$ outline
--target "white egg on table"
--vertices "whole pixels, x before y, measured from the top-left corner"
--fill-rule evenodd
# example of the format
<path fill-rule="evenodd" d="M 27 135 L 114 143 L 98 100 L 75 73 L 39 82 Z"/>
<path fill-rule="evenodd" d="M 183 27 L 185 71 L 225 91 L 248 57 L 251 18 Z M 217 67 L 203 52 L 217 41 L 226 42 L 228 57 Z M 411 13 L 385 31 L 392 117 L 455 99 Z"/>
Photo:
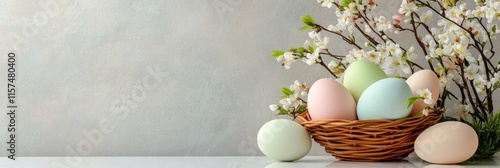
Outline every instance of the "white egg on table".
<path fill-rule="evenodd" d="M 272 159 L 280 161 L 294 161 L 299 159 L 303 157 L 308 153 L 311 148 L 311 137 L 304 127 L 297 123 L 293 121 L 285 119 L 276 119 L 268 122 L 263 125 L 260 129 L 258 133 L 257 140 L 259 148 L 263 154 Z"/>

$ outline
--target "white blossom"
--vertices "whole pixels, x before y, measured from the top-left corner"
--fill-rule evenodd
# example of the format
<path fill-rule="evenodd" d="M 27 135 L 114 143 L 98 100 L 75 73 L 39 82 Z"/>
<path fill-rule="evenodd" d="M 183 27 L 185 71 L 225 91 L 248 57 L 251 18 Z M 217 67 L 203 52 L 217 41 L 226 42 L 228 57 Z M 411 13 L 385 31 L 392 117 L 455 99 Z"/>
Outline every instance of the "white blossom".
<path fill-rule="evenodd" d="M 463 118 L 467 118 L 468 114 L 468 113 L 471 109 L 472 108 L 468 105 L 460 103 L 458 103 L 454 106 L 456 107 L 456 111 L 458 112 L 459 116 Z"/>
<path fill-rule="evenodd" d="M 424 108 L 422 111 L 422 113 L 424 116 L 428 116 L 430 111 L 428 108 Z"/>
<path fill-rule="evenodd" d="M 477 65 L 473 63 L 474 64 L 470 64 L 465 70 L 465 74 L 464 74 L 466 78 L 466 79 L 471 80 L 472 80 L 476 77 L 475 76 L 478 72 L 478 67 Z"/>
<path fill-rule="evenodd" d="M 366 56 L 367 60 L 368 60 L 377 64 L 380 64 L 382 61 L 383 60 L 382 57 L 381 57 L 379 52 L 372 51 L 368 51 L 365 56 Z"/>
<path fill-rule="evenodd" d="M 442 53 L 444 56 L 448 56 L 452 55 L 453 50 L 453 46 L 449 45 L 443 45 Z"/>
<path fill-rule="evenodd" d="M 399 74 L 400 64 L 400 63 L 397 58 L 396 60 L 394 57 L 386 57 L 383 62 L 382 66 L 381 67 L 388 76 L 401 76 Z"/>
<path fill-rule="evenodd" d="M 429 10 L 426 12 L 421 14 L 419 19 L 420 19 L 421 22 L 428 24 L 432 19 L 432 13 L 434 13 L 430 10 Z"/>
<path fill-rule="evenodd" d="M 273 104 L 269 106 L 270 110 L 272 111 L 276 111 L 278 109 L 278 105 L 274 104 Z"/>
<path fill-rule="evenodd" d="M 450 81 L 452 81 L 454 77 L 455 76 L 451 73 L 448 73 L 448 74 L 440 76 L 439 78 L 440 92 L 442 92 L 445 87 L 448 88 L 449 88 L 451 83 Z"/>
<path fill-rule="evenodd" d="M 321 3 L 321 6 L 324 7 L 331 8 L 333 4 L 333 1 L 332 3 L 333 0 L 317 0 L 318 3 Z"/>
<path fill-rule="evenodd" d="M 300 101 L 299 103 L 296 99 L 290 98 L 286 98 L 282 99 L 278 102 L 282 104 L 282 108 L 288 111 L 294 111 L 292 110 L 296 108 L 300 105 Z"/>
<path fill-rule="evenodd" d="M 464 19 L 463 18 L 464 13 L 463 12 L 465 7 L 463 5 L 465 4 L 463 4 L 459 6 L 455 6 L 447 10 L 446 11 L 445 13 L 448 18 L 456 22 L 459 22 Z"/>
<path fill-rule="evenodd" d="M 319 35 L 319 33 L 315 30 L 311 31 L 308 33 L 308 34 L 311 39 L 317 38 Z"/>
<path fill-rule="evenodd" d="M 329 43 L 329 38 L 325 36 L 322 41 L 321 38 L 320 40 L 318 36 L 318 38 L 315 42 L 315 43 L 317 47 L 317 49 L 323 50 L 327 49 L 328 41 Z"/>
<path fill-rule="evenodd" d="M 335 60 L 331 60 L 327 65 L 328 69 L 329 69 L 333 72 L 335 73 L 336 72 L 342 69 L 341 66 L 340 62 Z"/>
<path fill-rule="evenodd" d="M 307 91 L 308 91 L 307 83 L 301 84 L 300 83 L 297 79 L 296 81 L 295 79 L 294 84 L 291 85 L 290 88 L 294 93 L 299 95 L 302 96 L 303 96 L 307 95 Z M 299 97 L 299 96 L 295 96 L 298 97 Z"/>
<path fill-rule="evenodd" d="M 488 7 L 482 6 L 477 6 L 476 9 L 471 12 L 471 15 L 474 17 L 484 17 L 485 13 L 485 9 Z M 470 17 L 472 16 L 467 16 Z"/>
<path fill-rule="evenodd" d="M 495 86 L 496 83 L 499 82 L 500 82 L 500 72 L 495 73 L 494 75 L 490 80 L 490 85 Z"/>
<path fill-rule="evenodd" d="M 358 8 L 356 7 L 358 7 L 356 3 L 357 2 L 352 2 L 348 4 L 348 10 L 352 13 L 357 13 L 358 12 Z"/>
<path fill-rule="evenodd" d="M 305 57 L 304 62 L 308 64 L 308 65 L 312 65 L 321 61 L 319 59 L 319 54 L 320 53 L 316 52 L 320 50 L 316 50 L 316 51 L 311 54 L 312 53 L 307 53 L 306 55 L 306 59 Z"/>
<path fill-rule="evenodd" d="M 490 23 L 492 23 L 494 18 L 496 18 L 496 12 L 493 8 L 489 7 L 487 7 L 484 12 L 485 14 L 486 19 L 487 17 L 487 22 Z"/>
<path fill-rule="evenodd" d="M 350 32 L 353 32 L 354 26 L 354 19 L 355 15 L 349 10 L 345 10 L 343 11 L 337 10 L 336 13 L 337 18 L 338 16 L 337 22 L 337 26 L 338 28 L 343 30 L 346 29 Z"/>
<path fill-rule="evenodd" d="M 385 58 L 385 57 L 389 56 L 390 53 L 388 49 L 387 49 L 385 44 L 380 44 L 376 46 L 376 50 L 380 53 L 380 56 Z"/>
<path fill-rule="evenodd" d="M 405 61 L 407 60 L 400 59 L 400 67 L 403 73 L 406 74 L 410 74 L 411 72 L 411 68 L 407 62 Z"/>
<path fill-rule="evenodd" d="M 330 25 L 326 28 L 329 30 L 335 32 L 340 32 L 341 29 L 339 27 L 332 25 Z"/>
<path fill-rule="evenodd" d="M 432 97 L 432 94 L 429 89 L 425 88 L 427 89 L 421 90 L 417 90 L 416 93 L 421 97 L 424 99 L 424 103 L 430 105 L 431 105 L 435 102 L 434 101 Z"/>
<path fill-rule="evenodd" d="M 403 54 L 403 50 L 400 48 L 399 44 L 396 44 L 389 41 L 387 45 L 387 48 L 391 55 L 397 57 L 397 58 L 401 58 L 402 54 Z"/>
<path fill-rule="evenodd" d="M 289 69 L 291 64 L 294 62 L 297 57 L 292 54 L 294 53 L 290 52 L 285 52 L 284 55 L 278 57 L 277 60 L 279 61 L 283 61 L 282 66 L 286 68 L 287 69 Z"/>
<path fill-rule="evenodd" d="M 488 83 L 482 75 L 476 74 L 473 81 L 474 86 L 477 92 L 485 92 L 486 90 L 486 86 L 487 88 Z"/>
<path fill-rule="evenodd" d="M 412 46 L 407 50 L 406 55 L 407 59 L 411 61 L 415 61 L 417 58 L 418 57 L 416 53 L 415 54 L 415 50 L 413 46 Z"/>
<path fill-rule="evenodd" d="M 416 5 L 414 1 L 408 2 L 411 0 L 402 0 L 402 3 L 398 11 L 401 14 L 403 14 L 407 16 L 410 16 L 411 13 L 416 11 L 418 10 Z"/>
<path fill-rule="evenodd" d="M 380 16 L 380 17 L 375 19 L 376 25 L 378 31 L 386 31 L 391 28 L 392 28 L 392 26 L 389 22 L 384 16 Z"/>
<path fill-rule="evenodd" d="M 308 48 L 311 44 L 308 40 L 306 40 L 303 45 L 304 48 Z"/>

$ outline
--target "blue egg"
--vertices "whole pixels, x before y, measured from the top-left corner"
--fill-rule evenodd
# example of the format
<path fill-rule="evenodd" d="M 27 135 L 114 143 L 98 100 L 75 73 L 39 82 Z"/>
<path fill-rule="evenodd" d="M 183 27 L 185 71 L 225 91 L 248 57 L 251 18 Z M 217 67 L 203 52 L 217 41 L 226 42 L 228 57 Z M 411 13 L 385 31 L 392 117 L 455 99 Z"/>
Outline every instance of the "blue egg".
<path fill-rule="evenodd" d="M 359 120 L 380 119 L 386 119 L 395 120 L 408 117 L 412 109 L 413 105 L 408 107 L 407 100 L 413 96 L 411 89 L 404 79 L 394 78 L 387 78 L 378 81 L 369 86 L 363 93 L 360 97 L 357 106 L 357 115 Z"/>

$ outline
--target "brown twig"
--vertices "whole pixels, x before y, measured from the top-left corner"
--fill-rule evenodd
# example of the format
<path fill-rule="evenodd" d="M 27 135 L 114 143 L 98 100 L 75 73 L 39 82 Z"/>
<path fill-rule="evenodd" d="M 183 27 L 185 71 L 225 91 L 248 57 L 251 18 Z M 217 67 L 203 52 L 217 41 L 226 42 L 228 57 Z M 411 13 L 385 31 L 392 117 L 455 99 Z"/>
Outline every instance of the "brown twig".
<path fill-rule="evenodd" d="M 360 47 L 357 43 L 356 45 L 355 41 L 351 40 L 343 35 L 344 34 L 338 33 L 340 32 L 331 31 L 320 25 L 316 24 L 317 28 L 318 27 L 322 30 L 338 35 L 338 36 L 343 37 L 341 38 L 349 44 L 353 45 L 358 49 L 362 49 L 362 47 Z"/>
<path fill-rule="evenodd" d="M 319 60 L 320 60 L 319 64 L 324 67 L 324 68 L 328 70 L 328 72 L 336 78 L 338 78 L 338 76 L 332 72 L 324 62 L 321 56 L 319 56 Z"/>

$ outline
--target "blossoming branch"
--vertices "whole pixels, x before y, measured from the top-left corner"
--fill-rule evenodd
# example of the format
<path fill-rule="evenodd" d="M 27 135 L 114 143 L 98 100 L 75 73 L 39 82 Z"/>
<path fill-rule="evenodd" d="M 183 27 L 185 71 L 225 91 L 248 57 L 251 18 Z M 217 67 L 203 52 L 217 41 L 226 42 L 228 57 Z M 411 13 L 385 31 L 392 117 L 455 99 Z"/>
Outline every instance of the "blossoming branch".
<path fill-rule="evenodd" d="M 335 78 L 339 80 L 346 68 L 353 62 L 357 60 L 368 60 L 377 64 L 390 76 L 405 78 L 420 69 L 428 68 L 434 71 L 439 78 L 441 92 L 435 108 L 444 108 L 447 100 L 454 102 L 456 109 L 463 120 L 470 116 L 475 120 L 484 121 L 494 112 L 493 95 L 500 86 L 500 62 L 495 63 L 495 52 L 494 41 L 499 31 L 496 23 L 500 17 L 500 0 L 476 0 L 472 1 L 444 0 L 402 0 L 400 7 L 393 16 L 377 16 L 375 10 L 379 5 L 373 0 L 316 0 L 324 7 L 333 9 L 337 18 L 337 22 L 324 26 L 315 22 L 311 16 L 305 15 L 301 18 L 305 25 L 301 30 L 311 30 L 308 34 L 310 39 L 305 41 L 303 46 L 292 48 L 286 51 L 275 50 L 272 55 L 288 70 L 298 59 L 309 65 L 318 64 L 323 67 Z M 280 114 L 286 114 L 295 117 L 306 110 L 306 103 L 303 98 L 307 93 L 307 85 L 296 82 L 289 88 L 283 88 L 283 95 L 279 105 L 270 105 L 271 110 L 278 110 Z M 353 47 L 348 53 L 340 53 L 334 48 L 329 48 L 330 36 Z M 411 40 L 415 42 L 413 46 L 403 46 L 396 40 L 403 40 L 397 36 L 404 36 L 404 40 Z"/>

